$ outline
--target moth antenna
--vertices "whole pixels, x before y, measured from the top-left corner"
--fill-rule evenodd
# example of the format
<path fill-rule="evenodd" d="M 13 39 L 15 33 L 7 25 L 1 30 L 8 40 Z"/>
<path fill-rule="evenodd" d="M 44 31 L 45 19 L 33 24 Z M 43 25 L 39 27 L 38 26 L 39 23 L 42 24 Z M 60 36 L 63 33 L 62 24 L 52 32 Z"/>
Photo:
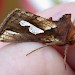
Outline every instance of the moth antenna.
<path fill-rule="evenodd" d="M 46 47 L 51 45 L 55 45 L 55 42 L 51 42 L 53 43 L 48 43 L 45 45 L 34 50 L 33 50 L 27 54 L 25 55 L 27 56 L 36 51 Z"/>
<path fill-rule="evenodd" d="M 38 50 L 48 46 L 49 45 L 45 45 L 45 46 L 40 47 L 32 51 L 25 55 L 27 56 L 32 53 Z"/>
<path fill-rule="evenodd" d="M 66 70 L 66 62 L 67 56 L 69 45 L 67 45 L 69 44 L 65 45 L 64 56 L 64 60 L 65 68 Z"/>

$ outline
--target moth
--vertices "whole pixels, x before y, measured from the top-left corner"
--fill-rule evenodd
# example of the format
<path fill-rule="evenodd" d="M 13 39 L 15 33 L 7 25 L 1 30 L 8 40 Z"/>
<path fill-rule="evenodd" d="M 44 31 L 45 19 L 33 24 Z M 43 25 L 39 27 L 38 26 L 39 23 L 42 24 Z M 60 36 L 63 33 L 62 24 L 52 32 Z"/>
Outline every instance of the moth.
<path fill-rule="evenodd" d="M 5 42 L 31 42 L 29 41 L 34 42 L 49 43 L 48 45 L 71 45 L 75 43 L 75 27 L 71 21 L 71 14 L 67 14 L 63 15 L 60 19 L 56 21 L 52 20 L 52 17 L 51 17 L 48 19 L 42 17 L 34 14 L 30 12 L 22 11 L 22 10 L 17 8 L 17 9 L 14 10 L 9 14 L 8 15 L 4 20 L 0 26 L 0 41 Z M 66 58 L 66 54 L 67 46 L 65 49 L 65 60 Z M 37 50 L 37 49 L 33 51 L 29 53 L 29 54 Z M 38 49 L 40 49 L 39 47 Z"/>

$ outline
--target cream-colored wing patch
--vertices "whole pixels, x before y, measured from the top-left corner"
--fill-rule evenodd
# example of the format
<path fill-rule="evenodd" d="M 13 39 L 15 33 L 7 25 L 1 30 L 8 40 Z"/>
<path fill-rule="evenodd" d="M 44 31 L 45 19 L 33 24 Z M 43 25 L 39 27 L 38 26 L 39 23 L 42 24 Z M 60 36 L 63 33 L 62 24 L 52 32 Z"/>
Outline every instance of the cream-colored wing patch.
<path fill-rule="evenodd" d="M 37 27 L 26 21 L 22 20 L 20 22 L 21 27 L 22 26 L 29 26 L 29 32 L 33 33 L 34 34 L 44 33 L 45 32 L 41 29 Z"/>
<path fill-rule="evenodd" d="M 0 37 L 0 41 L 11 41 L 15 39 L 19 36 L 20 36 L 20 34 L 12 31 L 6 30 Z M 17 37 L 14 36 L 17 35 Z"/>

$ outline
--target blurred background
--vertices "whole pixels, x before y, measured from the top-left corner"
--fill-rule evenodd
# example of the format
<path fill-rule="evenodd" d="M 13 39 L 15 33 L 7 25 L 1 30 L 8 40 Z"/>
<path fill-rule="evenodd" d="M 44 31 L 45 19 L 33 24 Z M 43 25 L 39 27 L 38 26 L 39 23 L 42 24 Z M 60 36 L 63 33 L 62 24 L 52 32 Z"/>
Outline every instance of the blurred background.
<path fill-rule="evenodd" d="M 16 8 L 20 8 L 31 12 L 34 13 L 41 11 L 54 6 L 59 4 L 71 2 L 75 2 L 75 0 L 0 0 L 0 23 L 1 23 L 8 13 L 12 11 L 12 10 Z"/>

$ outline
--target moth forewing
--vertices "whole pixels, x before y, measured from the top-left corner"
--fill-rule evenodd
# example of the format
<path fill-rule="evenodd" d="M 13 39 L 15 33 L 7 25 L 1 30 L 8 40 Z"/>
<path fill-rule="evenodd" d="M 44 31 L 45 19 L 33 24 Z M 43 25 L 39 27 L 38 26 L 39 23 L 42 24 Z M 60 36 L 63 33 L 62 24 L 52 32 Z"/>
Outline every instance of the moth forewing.
<path fill-rule="evenodd" d="M 66 43 L 66 39 L 67 35 L 68 32 L 66 32 L 70 29 L 65 29 L 69 26 L 67 22 L 66 24 L 68 17 L 69 19 L 69 15 L 66 15 L 62 17 L 62 18 L 57 21 L 53 21 L 51 18 L 50 20 L 37 15 L 33 14 L 29 12 L 25 12 L 19 9 L 16 9 L 12 12 L 10 12 L 12 13 L 8 15 L 1 25 L 1 29 L 0 30 L 1 30 L 1 34 L 5 32 L 5 30 L 7 30 L 21 34 L 19 35 L 24 37 L 21 37 L 22 39 L 20 40 L 20 38 L 18 38 L 18 41 L 20 41 L 23 39 L 24 42 L 25 41 L 35 41 L 42 42 L 46 42 L 50 43 L 56 41 L 59 43 L 59 41 Z M 15 36 L 18 36 L 19 37 L 17 34 L 13 35 Z M 64 21 L 64 25 L 63 23 Z M 12 35 L 14 34 L 10 34 Z M 54 36 L 54 40 L 53 38 Z M 8 40 L 10 40 L 9 38 Z M 16 41 L 16 38 L 15 39 Z"/>
<path fill-rule="evenodd" d="M 21 9 L 16 9 L 10 13 L 3 22 L 2 25 L 4 25 L 4 27 L 6 27 L 10 29 L 11 29 L 11 27 L 14 32 L 15 28 L 18 29 L 21 29 L 21 25 L 20 27 L 19 23 L 22 19 L 23 20 L 28 22 L 34 25 L 39 28 L 44 30 L 48 30 L 52 28 L 56 28 L 57 27 L 56 24 L 53 23 L 52 20 L 46 19 L 40 16 L 33 14 L 29 12 L 22 11 Z M 12 28 L 13 26 L 14 28 Z M 16 29 L 16 31 L 17 31 L 17 30 Z"/>

